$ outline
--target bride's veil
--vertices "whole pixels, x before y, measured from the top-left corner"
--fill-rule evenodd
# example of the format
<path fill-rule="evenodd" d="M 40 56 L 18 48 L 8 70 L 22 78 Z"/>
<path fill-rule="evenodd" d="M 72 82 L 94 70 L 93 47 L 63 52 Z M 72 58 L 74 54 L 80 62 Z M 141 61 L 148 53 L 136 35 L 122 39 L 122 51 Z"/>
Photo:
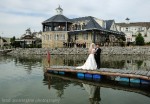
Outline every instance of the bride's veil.
<path fill-rule="evenodd" d="M 92 42 L 89 48 L 89 52 L 90 54 L 93 48 L 94 48 L 93 45 L 95 46 L 94 42 L 93 44 Z"/>

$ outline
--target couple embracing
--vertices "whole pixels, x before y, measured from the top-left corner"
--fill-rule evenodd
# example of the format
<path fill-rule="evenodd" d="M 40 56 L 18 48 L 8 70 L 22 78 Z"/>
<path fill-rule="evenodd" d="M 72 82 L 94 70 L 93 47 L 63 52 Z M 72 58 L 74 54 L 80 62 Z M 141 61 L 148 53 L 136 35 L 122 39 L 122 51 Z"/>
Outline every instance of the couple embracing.
<path fill-rule="evenodd" d="M 96 44 L 96 46 L 93 42 L 90 46 L 89 51 L 89 55 L 86 61 L 83 66 L 75 67 L 78 69 L 94 70 L 101 68 L 100 67 L 100 56 L 101 50 L 99 44 Z"/>

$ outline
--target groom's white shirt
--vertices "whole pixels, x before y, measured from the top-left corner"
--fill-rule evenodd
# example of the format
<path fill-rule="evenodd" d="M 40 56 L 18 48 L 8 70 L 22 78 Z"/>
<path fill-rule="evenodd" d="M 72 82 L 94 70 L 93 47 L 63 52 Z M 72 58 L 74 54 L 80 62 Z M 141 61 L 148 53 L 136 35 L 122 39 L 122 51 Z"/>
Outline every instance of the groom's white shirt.
<path fill-rule="evenodd" d="M 96 48 L 96 52 L 98 49 L 99 48 Z"/>

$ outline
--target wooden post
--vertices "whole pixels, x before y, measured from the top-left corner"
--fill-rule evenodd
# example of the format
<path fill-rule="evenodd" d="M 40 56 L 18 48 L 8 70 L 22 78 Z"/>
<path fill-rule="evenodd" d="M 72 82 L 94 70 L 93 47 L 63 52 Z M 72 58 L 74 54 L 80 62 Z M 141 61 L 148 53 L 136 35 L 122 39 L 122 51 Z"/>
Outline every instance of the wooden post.
<path fill-rule="evenodd" d="M 129 87 L 130 85 L 130 76 L 129 78 Z"/>
<path fill-rule="evenodd" d="M 47 51 L 47 58 L 49 67 L 48 65 L 49 68 L 50 66 L 50 53 L 51 52 Z"/>
<path fill-rule="evenodd" d="M 141 78 L 140 80 L 140 85 L 142 85 Z"/>

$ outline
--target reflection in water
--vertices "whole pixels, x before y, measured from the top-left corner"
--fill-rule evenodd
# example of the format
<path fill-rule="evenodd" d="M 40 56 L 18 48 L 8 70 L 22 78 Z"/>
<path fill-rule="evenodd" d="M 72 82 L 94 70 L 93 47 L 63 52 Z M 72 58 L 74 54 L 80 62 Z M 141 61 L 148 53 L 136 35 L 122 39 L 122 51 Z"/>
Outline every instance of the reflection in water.
<path fill-rule="evenodd" d="M 100 100 L 101 100 L 100 95 L 100 87 L 87 84 L 84 84 L 83 82 L 83 86 L 88 93 L 89 97 L 90 104 L 99 104 Z"/>
<path fill-rule="evenodd" d="M 105 55 L 101 55 L 101 68 L 112 68 L 119 69 L 136 70 L 150 70 L 150 56 L 134 56 L 136 55 L 131 56 L 127 55 L 129 56 L 123 55 L 115 55 L 109 56 Z M 50 65 L 53 66 L 51 65 L 66 66 L 78 66 L 83 65 L 86 60 L 88 56 L 86 55 L 51 55 L 51 60 Z M 45 56 L 45 60 L 43 57 L 43 63 L 46 65 L 44 66 L 48 66 L 47 58 Z"/>
<path fill-rule="evenodd" d="M 28 74 L 31 74 L 33 68 L 38 67 L 36 66 L 41 67 L 42 67 L 42 56 L 37 56 L 31 55 L 33 56 L 30 55 L 28 56 L 4 56 L 0 57 L 0 62 L 3 61 L 1 62 L 7 61 L 5 62 L 9 61 L 7 60 L 14 61 L 16 67 L 17 66 L 21 66 L 22 67 L 23 66 L 26 70 Z"/>
<path fill-rule="evenodd" d="M 90 85 L 88 84 L 75 82 L 67 80 L 63 80 L 63 79 L 51 76 L 44 74 L 44 78 L 43 81 L 44 85 L 48 85 L 48 88 L 50 91 L 51 87 L 57 90 L 56 95 L 57 93 L 57 97 L 59 97 L 61 99 L 64 94 L 64 90 L 73 83 L 75 86 L 79 86 L 84 88 L 87 93 L 89 97 L 88 99 L 89 99 L 90 104 L 99 104 L 100 100 L 101 100 L 100 95 L 100 87 L 98 86 Z"/>
<path fill-rule="evenodd" d="M 86 99 L 90 104 L 100 104 L 100 102 L 104 99 L 101 99 L 101 89 L 106 88 L 111 88 L 115 90 L 115 91 L 119 91 L 134 92 L 142 94 L 146 96 L 150 97 L 150 93 L 149 86 L 139 86 L 141 87 L 135 85 L 131 86 L 124 83 L 110 82 L 105 81 L 95 82 L 87 80 L 82 80 L 77 78 L 73 76 L 68 76 L 70 75 L 63 76 L 55 74 L 45 73 L 43 83 L 48 86 L 48 90 L 49 89 L 53 88 L 57 90 L 56 95 L 57 93 L 57 97 L 61 98 L 60 99 L 64 98 L 65 94 L 64 95 L 64 90 L 70 88 L 70 87 L 73 83 L 74 86 L 79 86 L 80 88 L 84 88 L 84 92 L 81 92 L 87 94 Z M 108 94 L 107 96 L 112 93 L 114 93 L 110 90 L 108 91 L 111 91 L 106 93 Z M 75 91 L 72 91 L 72 93 L 75 93 Z M 115 96 L 111 96 L 112 99 Z M 73 90 L 73 88 L 70 89 Z M 80 96 L 79 94 L 78 96 Z"/>
<path fill-rule="evenodd" d="M 136 100 L 136 104 L 149 104 L 150 100 L 150 91 L 149 87 L 147 88 L 137 88 L 127 87 L 114 83 L 108 82 L 110 83 L 99 82 L 97 83 L 93 82 L 79 81 L 69 78 L 69 80 L 65 78 L 63 79 L 59 77 L 49 76 L 44 75 L 43 79 L 44 67 L 48 64 L 46 56 L 0 56 L 0 92 L 0 98 L 24 99 L 29 98 L 38 99 L 36 98 L 45 99 L 50 99 L 50 104 L 58 104 L 60 98 L 60 104 L 65 104 L 76 103 L 81 104 L 79 103 L 85 104 L 92 103 L 90 104 L 96 103 L 111 104 L 109 103 L 118 104 L 133 104 Z M 101 61 L 102 67 L 125 68 L 131 70 L 150 70 L 150 57 L 148 56 L 111 56 L 105 56 L 101 55 Z M 86 59 L 88 55 L 51 55 L 51 59 L 50 64 L 53 65 L 58 65 L 77 66 L 82 65 Z M 41 104 L 45 104 L 46 103 L 38 102 Z M 29 104 L 36 104 L 35 102 Z M 55 103 L 54 102 L 57 100 L 57 102 Z"/>
<path fill-rule="evenodd" d="M 51 87 L 52 87 L 57 90 L 57 97 L 61 98 L 64 93 L 64 89 L 69 86 L 70 82 L 70 81 L 65 80 L 61 81 L 63 80 L 59 78 L 55 78 L 50 76 L 49 77 L 44 74 L 44 78 L 43 81 L 44 85 L 48 85 L 48 88 L 50 91 Z"/>
<path fill-rule="evenodd" d="M 109 56 L 105 55 L 101 55 L 101 68 L 115 68 L 124 69 L 122 68 L 129 70 L 150 70 L 150 56 L 141 56 L 131 55 L 133 56 L 125 55 L 115 55 Z M 33 55 L 31 56 L 1 56 L 0 59 L 0 63 L 3 62 L 3 63 L 6 62 L 6 63 L 10 61 L 14 61 L 17 67 L 18 66 L 22 66 L 22 64 L 30 75 L 31 72 L 33 67 L 37 65 L 40 67 L 41 67 L 43 63 L 43 65 L 48 67 L 49 65 L 47 58 L 47 56 L 38 56 Z M 50 65 L 69 66 L 78 66 L 83 65 L 83 64 L 86 60 L 87 59 L 87 55 L 51 55 Z"/>

